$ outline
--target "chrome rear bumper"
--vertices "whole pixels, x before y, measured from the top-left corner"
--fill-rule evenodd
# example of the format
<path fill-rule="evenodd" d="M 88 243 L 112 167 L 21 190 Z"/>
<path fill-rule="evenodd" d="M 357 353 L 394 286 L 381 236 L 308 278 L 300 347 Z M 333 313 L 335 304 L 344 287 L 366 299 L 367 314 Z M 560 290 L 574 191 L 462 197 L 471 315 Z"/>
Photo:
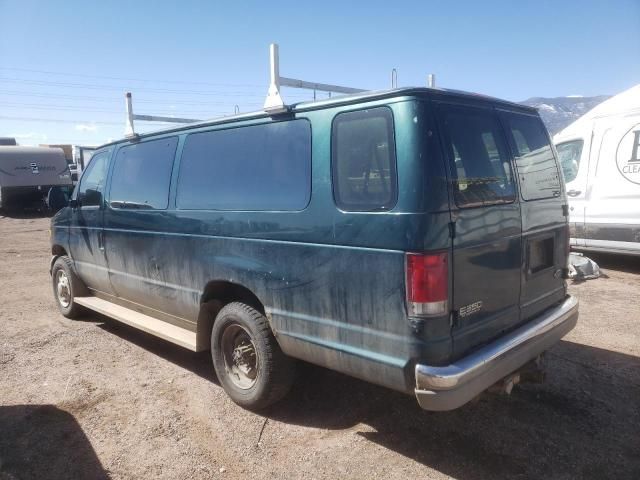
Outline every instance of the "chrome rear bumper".
<path fill-rule="evenodd" d="M 420 364 L 415 367 L 416 386 L 415 393 L 419 404 L 423 409 L 438 411 L 452 410 L 463 405 L 498 381 L 521 367 L 549 348 L 575 327 L 578 317 L 578 301 L 569 295 L 562 304 L 548 311 L 514 331 L 500 338 L 465 357 L 447 366 L 436 367 Z"/>

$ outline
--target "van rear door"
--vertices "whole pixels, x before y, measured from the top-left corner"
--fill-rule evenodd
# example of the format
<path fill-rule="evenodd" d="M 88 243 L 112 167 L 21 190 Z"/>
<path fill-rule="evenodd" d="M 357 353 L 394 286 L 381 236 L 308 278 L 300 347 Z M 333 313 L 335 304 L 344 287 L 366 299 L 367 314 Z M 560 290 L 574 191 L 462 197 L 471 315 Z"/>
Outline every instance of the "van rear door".
<path fill-rule="evenodd" d="M 547 308 L 561 301 L 566 296 L 566 290 L 563 273 L 567 265 L 569 234 L 568 230 L 566 198 L 562 193 L 560 170 L 547 131 L 538 115 L 534 113 L 509 111 L 500 111 L 500 115 L 515 162 L 520 192 L 520 203 L 522 214 L 522 244 L 523 252 L 521 268 L 521 293 L 520 297 L 521 319 L 525 321 L 537 315 Z"/>
<path fill-rule="evenodd" d="M 449 168 L 453 243 L 452 260 L 452 326 L 453 354 L 456 359 L 475 347 L 491 340 L 520 323 L 520 300 L 522 251 L 521 216 L 512 168 L 510 151 L 496 111 L 490 104 L 484 107 L 440 103 L 437 107 L 442 140 Z"/>

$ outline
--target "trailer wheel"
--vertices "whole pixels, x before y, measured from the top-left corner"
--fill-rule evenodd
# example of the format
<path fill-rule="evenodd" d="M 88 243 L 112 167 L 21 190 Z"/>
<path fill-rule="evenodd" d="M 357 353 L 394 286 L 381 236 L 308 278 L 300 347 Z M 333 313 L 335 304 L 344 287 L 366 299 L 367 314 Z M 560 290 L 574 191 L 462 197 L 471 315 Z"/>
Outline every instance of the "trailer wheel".
<path fill-rule="evenodd" d="M 54 296 L 59 309 L 63 316 L 73 319 L 80 317 L 84 310 L 82 306 L 78 305 L 75 301 L 75 297 L 87 295 L 87 289 L 72 269 L 70 257 L 62 256 L 56 259 L 52 269 L 52 284 Z"/>
<path fill-rule="evenodd" d="M 253 410 L 263 409 L 284 397 L 290 389 L 293 382 L 295 371 L 294 360 L 286 356 L 281 350 L 264 315 L 255 309 L 243 303 L 233 302 L 222 308 L 216 317 L 211 336 L 211 349 L 214 367 L 219 380 L 225 391 L 234 402 L 243 407 Z"/>

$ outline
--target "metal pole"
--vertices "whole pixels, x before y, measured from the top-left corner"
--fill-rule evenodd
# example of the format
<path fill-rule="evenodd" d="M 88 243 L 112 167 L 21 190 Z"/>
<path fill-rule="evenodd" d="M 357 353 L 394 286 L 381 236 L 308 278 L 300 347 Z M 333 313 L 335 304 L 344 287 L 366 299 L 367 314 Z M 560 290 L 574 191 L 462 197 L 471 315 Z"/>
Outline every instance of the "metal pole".
<path fill-rule="evenodd" d="M 393 68 L 391 74 L 391 88 L 393 89 L 397 88 L 397 72 L 396 68 Z"/>
<path fill-rule="evenodd" d="M 279 71 L 279 48 L 277 44 L 273 43 L 270 46 L 270 84 L 267 97 L 263 108 L 268 111 L 279 111 L 286 110 L 285 106 L 280 94 L 280 83 L 281 83 Z"/>
<path fill-rule="evenodd" d="M 435 88 L 435 74 L 428 74 L 427 80 L 427 84 L 428 88 Z"/>
<path fill-rule="evenodd" d="M 125 129 L 125 136 L 127 137 L 135 135 L 134 124 L 134 119 L 132 107 L 132 96 L 130 92 L 127 92 L 125 96 L 126 113 L 127 113 Z"/>

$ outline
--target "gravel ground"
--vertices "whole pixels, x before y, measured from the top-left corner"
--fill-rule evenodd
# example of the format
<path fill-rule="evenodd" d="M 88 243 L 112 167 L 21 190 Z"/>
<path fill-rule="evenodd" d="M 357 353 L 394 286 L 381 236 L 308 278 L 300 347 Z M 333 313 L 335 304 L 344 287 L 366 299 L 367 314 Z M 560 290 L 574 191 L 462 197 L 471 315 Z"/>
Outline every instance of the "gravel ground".
<path fill-rule="evenodd" d="M 631 478 L 640 479 L 640 259 L 594 256 L 607 276 L 569 287 L 582 303 L 579 326 L 547 355 L 548 383 L 515 387 L 511 396 L 484 395 L 477 401 L 451 413 L 431 413 L 420 410 L 414 399 L 316 367 L 303 365 L 291 396 L 262 415 L 247 412 L 230 402 L 217 382 L 208 354 L 192 353 L 95 314 L 81 321 L 67 320 L 56 311 L 49 280 L 48 218 L 0 218 L 0 479 L 29 478 L 308 478 L 454 478 L 468 480 L 495 478 Z"/>

